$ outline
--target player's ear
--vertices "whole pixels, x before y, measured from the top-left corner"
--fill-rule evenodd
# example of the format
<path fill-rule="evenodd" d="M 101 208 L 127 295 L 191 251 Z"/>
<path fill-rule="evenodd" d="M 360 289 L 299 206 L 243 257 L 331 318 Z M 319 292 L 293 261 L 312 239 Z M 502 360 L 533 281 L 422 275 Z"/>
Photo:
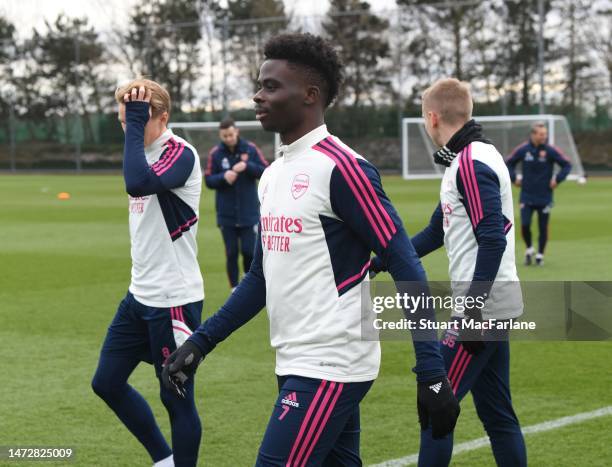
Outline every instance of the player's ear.
<path fill-rule="evenodd" d="M 167 125 L 169 119 L 169 115 L 167 111 L 165 111 L 161 114 L 160 118 L 163 125 Z"/>
<path fill-rule="evenodd" d="M 439 117 L 437 113 L 430 111 L 428 113 L 430 117 L 431 124 L 434 128 L 439 126 Z"/>
<path fill-rule="evenodd" d="M 319 101 L 321 97 L 321 92 L 319 87 L 314 85 L 309 85 L 306 89 L 306 95 L 305 93 L 304 103 L 307 105 L 312 105 Z"/>

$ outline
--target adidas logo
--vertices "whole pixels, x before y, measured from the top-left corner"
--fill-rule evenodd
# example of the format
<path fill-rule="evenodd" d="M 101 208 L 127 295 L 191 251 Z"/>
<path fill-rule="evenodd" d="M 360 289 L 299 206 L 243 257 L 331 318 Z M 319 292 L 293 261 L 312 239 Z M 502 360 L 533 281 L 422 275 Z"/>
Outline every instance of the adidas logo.
<path fill-rule="evenodd" d="M 295 392 L 292 392 L 284 398 L 281 401 L 282 404 L 289 405 L 294 407 L 299 408 L 300 404 L 297 402 L 297 397 Z"/>
<path fill-rule="evenodd" d="M 440 382 L 430 386 L 428 387 L 437 394 L 438 394 L 442 386 L 442 382 Z"/>

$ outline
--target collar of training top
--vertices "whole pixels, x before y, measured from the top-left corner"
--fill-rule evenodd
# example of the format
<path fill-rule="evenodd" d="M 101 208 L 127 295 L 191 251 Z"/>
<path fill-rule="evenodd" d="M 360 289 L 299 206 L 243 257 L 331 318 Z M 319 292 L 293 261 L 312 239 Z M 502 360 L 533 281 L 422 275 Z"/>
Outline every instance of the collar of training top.
<path fill-rule="evenodd" d="M 322 140 L 329 136 L 326 125 L 324 124 L 311 131 L 292 143 L 288 145 L 281 144 L 278 149 L 279 156 L 283 157 L 285 160 L 289 160 L 303 153 Z"/>
<path fill-rule="evenodd" d="M 145 154 L 149 155 L 160 149 L 170 138 L 174 136 L 174 134 L 171 129 L 167 128 L 157 139 L 152 142 L 149 146 L 145 147 Z"/>
<path fill-rule="evenodd" d="M 461 151 L 464 148 L 473 142 L 478 141 L 490 144 L 490 141 L 483 136 L 482 130 L 482 126 L 471 119 L 451 137 L 447 144 L 433 154 L 435 163 L 448 167 Z"/>

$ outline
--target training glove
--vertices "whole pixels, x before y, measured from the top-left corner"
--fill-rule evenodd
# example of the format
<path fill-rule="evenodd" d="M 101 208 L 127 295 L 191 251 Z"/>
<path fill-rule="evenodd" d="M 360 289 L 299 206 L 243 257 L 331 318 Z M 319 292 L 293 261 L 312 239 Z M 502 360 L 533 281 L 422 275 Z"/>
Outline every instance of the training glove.
<path fill-rule="evenodd" d="M 448 378 L 445 376 L 442 378 L 427 382 L 419 382 L 417 389 L 417 405 L 419 421 L 422 430 L 426 430 L 431 423 L 432 431 L 432 435 L 434 439 L 439 439 L 444 437 L 453 431 L 460 412 L 460 406 L 451 388 Z"/>
<path fill-rule="evenodd" d="M 202 352 L 197 345 L 188 340 L 184 344 L 177 349 L 168 357 L 164 363 L 162 373 L 162 383 L 164 387 L 172 392 L 179 397 L 185 398 L 185 391 L 184 384 L 188 379 L 193 377 L 198 366 L 204 358 Z"/>

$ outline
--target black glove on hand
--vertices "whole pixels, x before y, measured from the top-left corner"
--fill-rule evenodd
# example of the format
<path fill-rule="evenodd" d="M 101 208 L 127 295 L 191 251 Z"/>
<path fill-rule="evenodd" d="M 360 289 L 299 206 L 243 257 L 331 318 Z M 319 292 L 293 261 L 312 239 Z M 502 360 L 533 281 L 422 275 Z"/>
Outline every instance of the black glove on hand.
<path fill-rule="evenodd" d="M 188 340 L 182 346 L 177 349 L 168 357 L 164 363 L 161 377 L 164 387 L 172 392 L 179 397 L 185 398 L 185 393 L 184 384 L 189 378 L 193 377 L 198 366 L 204 357 L 200 349 L 193 343 Z"/>
<path fill-rule="evenodd" d="M 459 332 L 459 340 L 463 346 L 464 349 L 470 354 L 475 355 L 481 352 L 485 347 L 483 330 L 479 329 L 475 329 L 473 325 L 471 329 L 465 326 L 468 322 L 473 321 L 471 324 L 477 325 L 482 322 L 482 315 L 480 310 L 473 310 L 468 313 L 466 313 L 462 323 L 463 327 Z"/>
<path fill-rule="evenodd" d="M 451 433 L 454 429 L 458 417 L 460 413 L 460 406 L 451 388 L 448 378 L 445 376 L 439 379 L 428 382 L 419 382 L 417 390 L 417 405 L 419 421 L 422 430 L 426 430 L 431 422 L 432 430 L 432 435 L 434 439 L 440 439 Z"/>

